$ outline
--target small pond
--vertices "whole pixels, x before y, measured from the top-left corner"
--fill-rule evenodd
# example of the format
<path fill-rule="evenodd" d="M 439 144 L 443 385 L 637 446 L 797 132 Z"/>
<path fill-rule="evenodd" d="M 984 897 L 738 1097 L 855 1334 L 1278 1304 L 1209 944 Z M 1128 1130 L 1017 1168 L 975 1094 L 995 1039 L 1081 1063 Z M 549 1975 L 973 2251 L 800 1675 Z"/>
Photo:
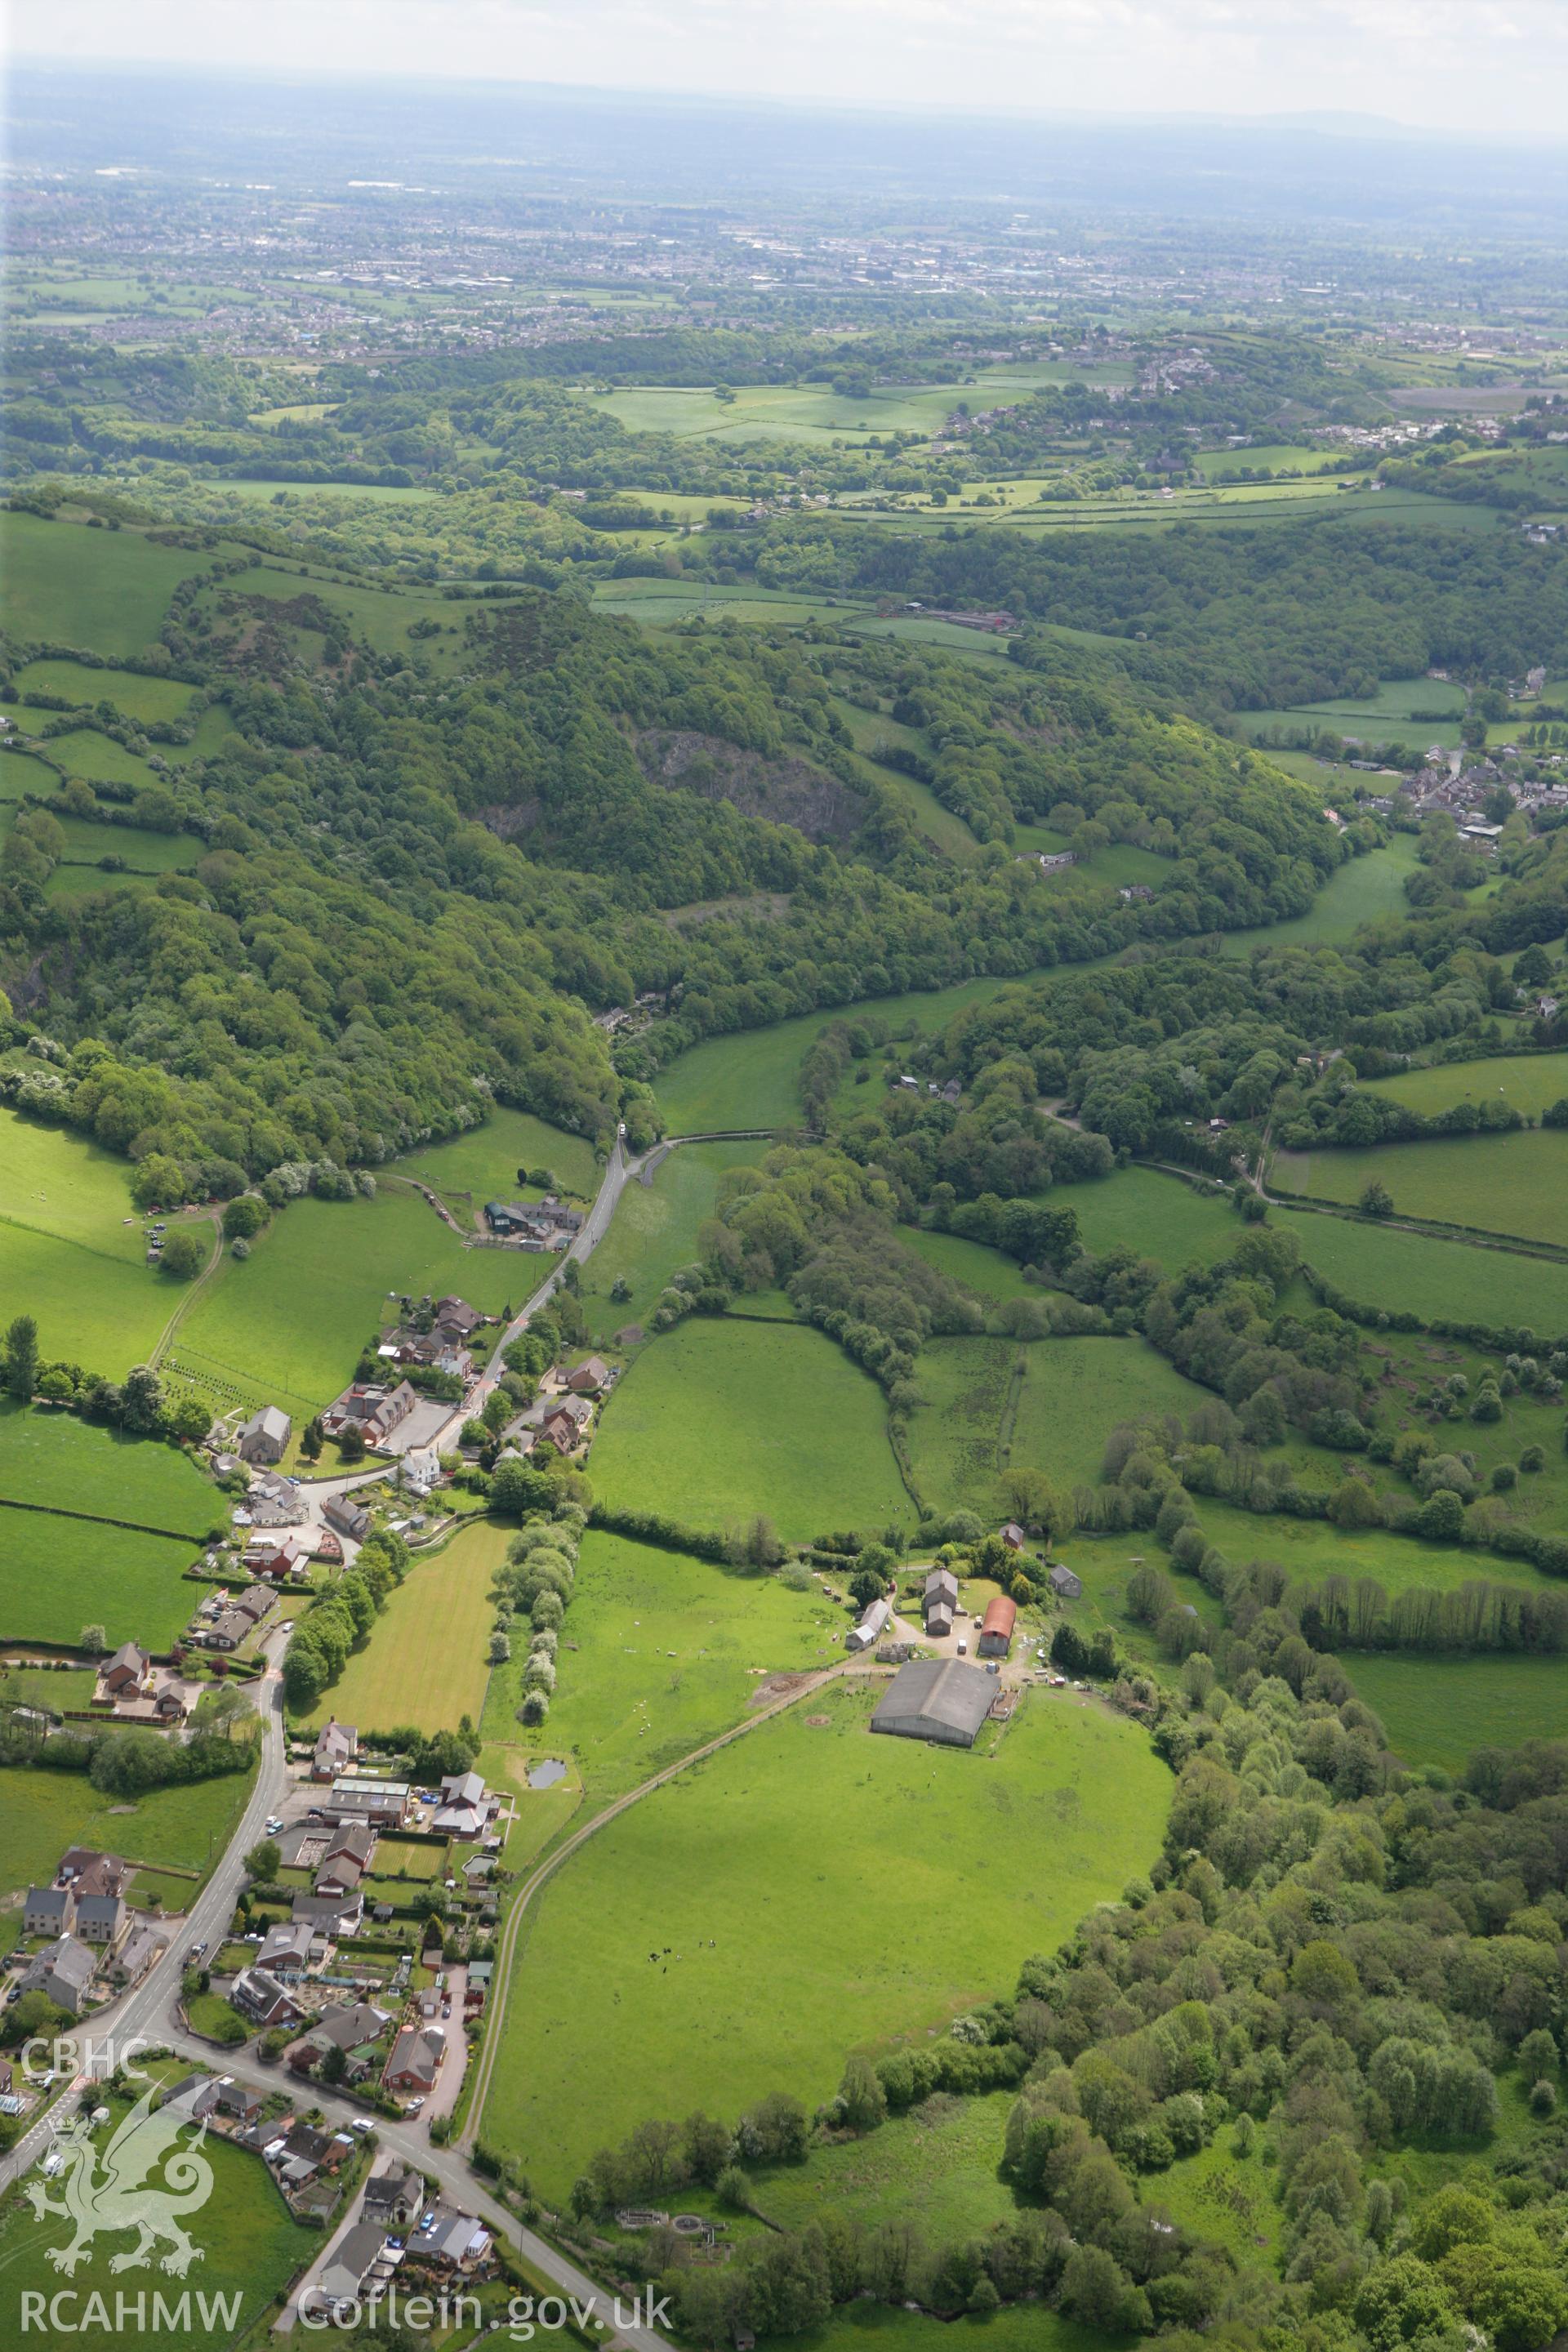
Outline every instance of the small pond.
<path fill-rule="evenodd" d="M 528 1784 L 531 1789 L 542 1789 L 553 1785 L 565 1777 L 567 1768 L 564 1761 L 552 1759 L 543 1760 L 531 1769 L 528 1774 Z"/>

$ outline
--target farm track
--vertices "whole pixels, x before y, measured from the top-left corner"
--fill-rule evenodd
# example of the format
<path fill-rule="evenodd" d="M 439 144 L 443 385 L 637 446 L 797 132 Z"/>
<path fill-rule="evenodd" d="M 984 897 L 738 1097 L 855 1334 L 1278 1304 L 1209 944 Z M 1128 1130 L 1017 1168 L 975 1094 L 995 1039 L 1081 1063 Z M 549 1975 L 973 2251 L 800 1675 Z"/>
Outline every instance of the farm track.
<path fill-rule="evenodd" d="M 187 1286 L 150 1353 L 149 1361 L 154 1370 L 160 1366 L 173 1343 L 181 1324 L 197 1299 L 209 1286 L 221 1262 L 223 1241 L 220 1213 L 214 1212 L 195 1222 L 207 1222 L 213 1226 L 213 1248 L 206 1265 L 192 1283 Z"/>
<path fill-rule="evenodd" d="M 479 2137 L 480 2121 L 500 2044 L 519 1932 L 531 1906 L 558 1869 L 592 1838 L 638 1802 L 689 1769 L 797 1705 L 828 1682 L 851 1672 L 850 1662 L 843 1661 L 808 1675 L 796 1686 L 623 1794 L 571 1835 L 531 1872 L 510 1908 L 497 1953 L 492 1998 L 464 2126 L 454 2144 L 470 2155 Z"/>

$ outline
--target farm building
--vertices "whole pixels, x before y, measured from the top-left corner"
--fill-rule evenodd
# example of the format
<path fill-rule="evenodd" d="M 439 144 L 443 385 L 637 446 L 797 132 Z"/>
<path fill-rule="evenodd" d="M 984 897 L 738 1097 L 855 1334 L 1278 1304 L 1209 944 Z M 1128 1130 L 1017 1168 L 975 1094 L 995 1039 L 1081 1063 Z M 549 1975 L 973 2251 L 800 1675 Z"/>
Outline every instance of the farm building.
<path fill-rule="evenodd" d="M 1080 1598 L 1083 1591 L 1081 1579 L 1063 1564 L 1058 1563 L 1050 1569 L 1047 1580 L 1051 1591 L 1063 1600 Z"/>
<path fill-rule="evenodd" d="M 956 1660 L 916 1660 L 902 1666 L 871 1717 L 871 1731 L 971 1748 L 992 1706 L 997 1685 L 983 1670 Z"/>
<path fill-rule="evenodd" d="M 846 1644 L 851 1652 L 862 1651 L 873 1645 L 883 1631 L 890 1616 L 890 1606 L 886 1599 L 879 1599 L 869 1603 L 857 1624 L 849 1630 Z"/>
<path fill-rule="evenodd" d="M 1009 1596 L 999 1593 L 987 1607 L 976 1647 L 978 1654 L 990 1657 L 1004 1657 L 1007 1655 L 1016 1620 L 1016 1605 Z"/>

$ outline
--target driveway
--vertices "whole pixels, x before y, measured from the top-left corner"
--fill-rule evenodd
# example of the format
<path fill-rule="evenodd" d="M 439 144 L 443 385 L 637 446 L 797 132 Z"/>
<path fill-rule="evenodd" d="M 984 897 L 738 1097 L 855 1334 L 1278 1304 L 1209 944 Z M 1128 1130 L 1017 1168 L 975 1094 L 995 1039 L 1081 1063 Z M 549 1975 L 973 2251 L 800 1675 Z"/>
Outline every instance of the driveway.
<path fill-rule="evenodd" d="M 419 2120 L 427 2127 L 438 2117 L 452 2114 L 457 2105 L 467 2068 L 468 2044 L 462 2028 L 463 1999 L 467 1979 L 466 1967 L 458 1964 L 447 1967 L 447 1987 L 451 1995 L 452 2016 L 439 2021 L 445 2032 L 447 2053 Z"/>

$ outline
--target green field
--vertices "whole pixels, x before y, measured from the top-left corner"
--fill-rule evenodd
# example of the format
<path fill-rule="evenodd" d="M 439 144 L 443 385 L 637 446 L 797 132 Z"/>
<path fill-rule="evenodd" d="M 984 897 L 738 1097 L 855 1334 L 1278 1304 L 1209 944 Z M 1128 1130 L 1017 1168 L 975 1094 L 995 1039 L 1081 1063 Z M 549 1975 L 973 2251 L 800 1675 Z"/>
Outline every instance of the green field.
<path fill-rule="evenodd" d="M 1381 1717 L 1393 1749 L 1412 1769 L 1431 1764 L 1458 1774 L 1472 1753 L 1484 1747 L 1511 1748 L 1531 1738 L 1559 1739 L 1568 1717 L 1568 1661 L 1563 1658 L 1485 1654 L 1477 1656 L 1352 1654 L 1342 1659 L 1359 1696 Z"/>
<path fill-rule="evenodd" d="M 1463 1102 L 1504 1102 L 1528 1118 L 1533 1118 L 1568 1095 L 1568 1051 L 1511 1056 L 1501 1055 L 1410 1070 L 1390 1078 L 1364 1082 L 1363 1091 L 1386 1097 L 1424 1116 L 1433 1117 Z"/>
<path fill-rule="evenodd" d="M 597 1497 L 612 1507 L 651 1510 L 702 1528 L 721 1528 L 761 1512 L 771 1517 L 785 1540 L 805 1540 L 826 1527 L 884 1526 L 913 1516 L 888 1440 L 882 1392 L 830 1339 L 807 1327 L 692 1317 L 641 1354 L 604 1409 L 590 1472 Z"/>
<path fill-rule="evenodd" d="M 78 728 L 51 738 L 40 747 L 45 757 L 58 762 L 67 778 L 79 778 L 94 783 L 102 782 L 157 789 L 163 782 L 145 758 L 132 751 L 114 740 L 88 728 Z M 159 835 L 180 850 L 183 861 L 193 864 L 201 852 L 201 844 L 191 835 Z"/>
<path fill-rule="evenodd" d="M 786 2229 L 803 2227 L 830 2207 L 847 2208 L 868 2231 L 918 2212 L 928 2243 L 940 2243 L 984 2234 L 1016 2210 L 1016 2200 L 1000 2177 L 1005 2126 L 1015 2095 L 1007 2092 L 972 2099 L 939 2095 L 858 2139 L 815 2146 L 804 2165 L 753 2174 L 757 2206 L 769 2221 Z"/>
<path fill-rule="evenodd" d="M 1022 1266 L 993 1247 L 952 1234 L 921 1228 L 910 1231 L 902 1238 L 928 1262 L 987 1301 L 1000 1304 L 1018 1297 L 1040 1298 L 1043 1295 L 1038 1286 L 1025 1281 Z"/>
<path fill-rule="evenodd" d="M 689 1145 L 669 1152 L 652 1172 L 651 1182 L 631 1181 L 622 1192 L 610 1229 L 583 1270 L 582 1298 L 594 1338 L 601 1344 L 627 1325 L 644 1325 L 672 1274 L 696 1258 L 698 1229 L 713 1213 L 719 1179 L 730 1169 L 754 1164 L 769 1148 L 765 1141 Z M 629 1285 L 631 1297 L 615 1300 L 609 1294 L 618 1279 Z"/>
<path fill-rule="evenodd" d="M 175 585 L 211 561 L 201 553 L 154 545 L 135 530 L 88 530 L 84 524 L 45 520 L 30 512 L 0 513 L 0 625 L 21 643 L 42 641 L 79 646 L 108 656 L 140 654 L 157 637 Z"/>
<path fill-rule="evenodd" d="M 0 1106 L 0 1219 L 80 1244 L 101 1255 L 143 1266 L 144 1244 L 130 1194 L 130 1163 L 70 1129 L 26 1119 L 8 1108 Z M 149 1289 L 159 1289 L 149 1275 Z"/>
<path fill-rule="evenodd" d="M 462 1528 L 437 1558 L 415 1562 L 359 1649 L 306 1720 L 312 1730 L 332 1716 L 368 1728 L 385 1730 L 409 1724 L 425 1732 L 455 1728 L 463 1714 L 480 1719 L 489 1672 L 485 1654 L 495 1612 L 488 1598 L 494 1573 L 505 1559 L 508 1530 L 496 1522 L 479 1521 Z"/>
<path fill-rule="evenodd" d="M 992 1518 L 1004 1512 L 999 1475 L 1007 1468 L 1038 1468 L 1067 1486 L 1098 1480 L 1106 1434 L 1118 1420 L 1152 1412 L 1190 1412 L 1202 1394 L 1140 1339 L 1046 1339 L 1023 1345 L 1011 1339 L 955 1338 L 933 1339 L 921 1351 L 916 1378 L 926 1402 L 910 1419 L 910 1445 L 914 1475 L 928 1506 L 941 1513 L 963 1507 Z"/>
<path fill-rule="evenodd" d="M 1305 1259 L 1354 1299 L 1432 1318 L 1525 1326 L 1549 1332 L 1568 1332 L 1568 1265 L 1457 1240 L 1389 1229 L 1371 1222 L 1286 1209 L 1271 1206 L 1268 1223 L 1297 1234 Z"/>
<path fill-rule="evenodd" d="M 538 1192 L 518 1183 L 519 1168 L 549 1169 L 559 1187 L 581 1201 L 592 1199 L 601 1175 L 592 1142 L 521 1111 L 498 1107 L 478 1129 L 391 1162 L 387 1174 L 406 1176 L 432 1186 L 464 1224 L 481 1231 L 479 1214 L 489 1199 L 514 1200 L 521 1191 Z"/>
<path fill-rule="evenodd" d="M 1277 924 L 1226 933 L 1223 951 L 1231 954 L 1247 953 L 1256 949 L 1298 944 L 1321 945 L 1347 941 L 1363 923 L 1408 911 L 1404 887 L 1405 876 L 1415 869 L 1417 845 L 1414 835 L 1395 835 L 1385 846 L 1351 859 L 1336 869 L 1305 914 Z"/>
<path fill-rule="evenodd" d="M 0 1323 L 23 1311 L 36 1317 L 44 1359 L 67 1358 L 117 1377 L 148 1355 L 177 1300 L 173 1286 L 146 1266 L 141 1224 L 132 1213 L 128 1163 L 68 1129 L 40 1125 L 0 1106 Z"/>
<path fill-rule="evenodd" d="M 767 2090 L 790 2089 L 811 2105 L 832 2093 L 847 2053 L 922 2036 L 975 2000 L 1008 1990 L 1026 1953 L 1052 1948 L 1097 1900 L 1113 1896 L 1155 1852 L 1171 1782 L 1141 1730 L 1103 1712 L 1029 1701 L 1003 1734 L 967 1752 L 867 1736 L 871 1691 L 837 1683 L 649 1797 L 595 1836 L 547 1888 L 523 1934 L 484 2137 L 517 2155 L 546 2195 L 563 2195 L 593 2150 L 647 2117 L 703 2108 L 728 2117 Z"/>
<path fill-rule="evenodd" d="M 153 1651 L 165 1651 L 190 1616 L 195 1591 L 181 1580 L 195 1550 L 192 1542 L 32 1511 L 0 1511 L 0 1641 L 30 1640 L 75 1644 L 85 1624 L 102 1623 L 110 1648 L 132 1637 Z"/>
<path fill-rule="evenodd" d="M 558 1656 L 558 1684 L 547 1726 L 526 1732 L 512 1718 L 521 1684 L 521 1654 L 494 1675 L 483 1728 L 488 1739 L 525 1745 L 531 1755 L 573 1757 L 590 1802 L 605 1802 L 742 1720 L 755 1697 L 762 1673 L 816 1669 L 837 1659 L 847 1618 L 816 1589 L 795 1593 L 777 1578 L 745 1574 L 659 1549 L 590 1530 L 582 1546 L 577 1578 Z"/>
<path fill-rule="evenodd" d="M 226 1509 L 226 1503 L 182 1450 L 163 1442 L 138 1437 L 85 1423 L 70 1413 L 42 1405 L 22 1409 L 8 1399 L 0 1407 L 0 1500 L 35 1504 L 152 1527 L 199 1539 Z"/>
<path fill-rule="evenodd" d="M 157 2291 L 168 2310 L 185 2309 L 188 2325 L 172 2325 L 142 2336 L 172 2352 L 227 2352 L 244 2328 L 261 2326 L 268 2305 L 299 2268 L 321 2252 L 321 2236 L 294 2221 L 260 2158 L 208 2134 L 203 2154 L 211 2169 L 213 2193 L 187 2226 L 201 2256 L 185 2280 L 171 2279 L 156 2270 L 116 2275 L 112 2264 L 137 2242 L 134 2231 L 101 2228 L 89 2258 L 68 2280 L 47 2260 L 48 2251 L 69 2243 L 74 2225 L 68 2217 L 47 2216 L 41 2223 L 20 2194 L 12 2194 L 0 2217 L 0 2307 L 13 2343 L 25 2343 L 21 2297 L 26 2292 L 47 2298 L 65 2294 L 59 2315 L 72 2326 L 68 2341 L 87 2352 L 114 2352 L 127 2342 L 127 2332 L 113 2326 L 120 2294 L 133 2314 L 138 2294 L 144 2294 L 150 2326 Z M 128 2109 L 117 2100 L 97 2138 L 103 2146 Z M 237 2296 L 238 2306 L 226 2312 L 210 2297 Z M 207 2296 L 211 2325 L 204 2323 L 202 2296 Z M 103 2310 L 108 2326 L 94 2325 L 97 2310 Z M 58 2182 L 49 2192 L 58 2203 Z"/>
<path fill-rule="evenodd" d="M 1436 1139 L 1418 1142 L 1300 1153 L 1279 1152 L 1270 1163 L 1269 1181 L 1283 1191 L 1353 1205 L 1370 1181 L 1380 1181 L 1392 1195 L 1396 1214 L 1568 1247 L 1568 1130 L 1541 1129 L 1498 1135 Z"/>
<path fill-rule="evenodd" d="M 468 1250 L 416 1193 L 389 1185 L 373 1200 L 332 1203 L 310 1197 L 294 1202 L 275 1220 L 244 1263 L 226 1255 L 218 1276 L 196 1298 L 172 1352 L 171 1367 L 203 1384 L 216 1404 L 274 1400 L 294 1412 L 316 1410 L 345 1385 L 365 1340 L 398 1310 L 388 1294 L 459 1293 L 483 1311 L 497 1312 L 507 1303 L 521 1304 L 538 1280 L 538 1262 L 499 1250 Z"/>
<path fill-rule="evenodd" d="M 196 690 L 193 686 L 174 679 L 148 677 L 112 667 L 101 668 L 66 659 L 43 659 L 30 663 L 16 673 L 15 682 L 24 701 L 36 694 L 56 695 L 78 705 L 95 705 L 106 699 L 129 719 L 142 722 L 172 721 L 183 714 Z"/>
<path fill-rule="evenodd" d="M 1149 1167 L 1131 1166 L 1097 1181 L 1055 1187 L 1047 1197 L 1051 1205 L 1073 1208 L 1085 1247 L 1099 1254 L 1119 1244 L 1157 1260 L 1174 1272 L 1189 1263 L 1210 1264 L 1232 1251 L 1243 1231 L 1225 1194 L 1202 1190 L 1180 1178 Z"/>

